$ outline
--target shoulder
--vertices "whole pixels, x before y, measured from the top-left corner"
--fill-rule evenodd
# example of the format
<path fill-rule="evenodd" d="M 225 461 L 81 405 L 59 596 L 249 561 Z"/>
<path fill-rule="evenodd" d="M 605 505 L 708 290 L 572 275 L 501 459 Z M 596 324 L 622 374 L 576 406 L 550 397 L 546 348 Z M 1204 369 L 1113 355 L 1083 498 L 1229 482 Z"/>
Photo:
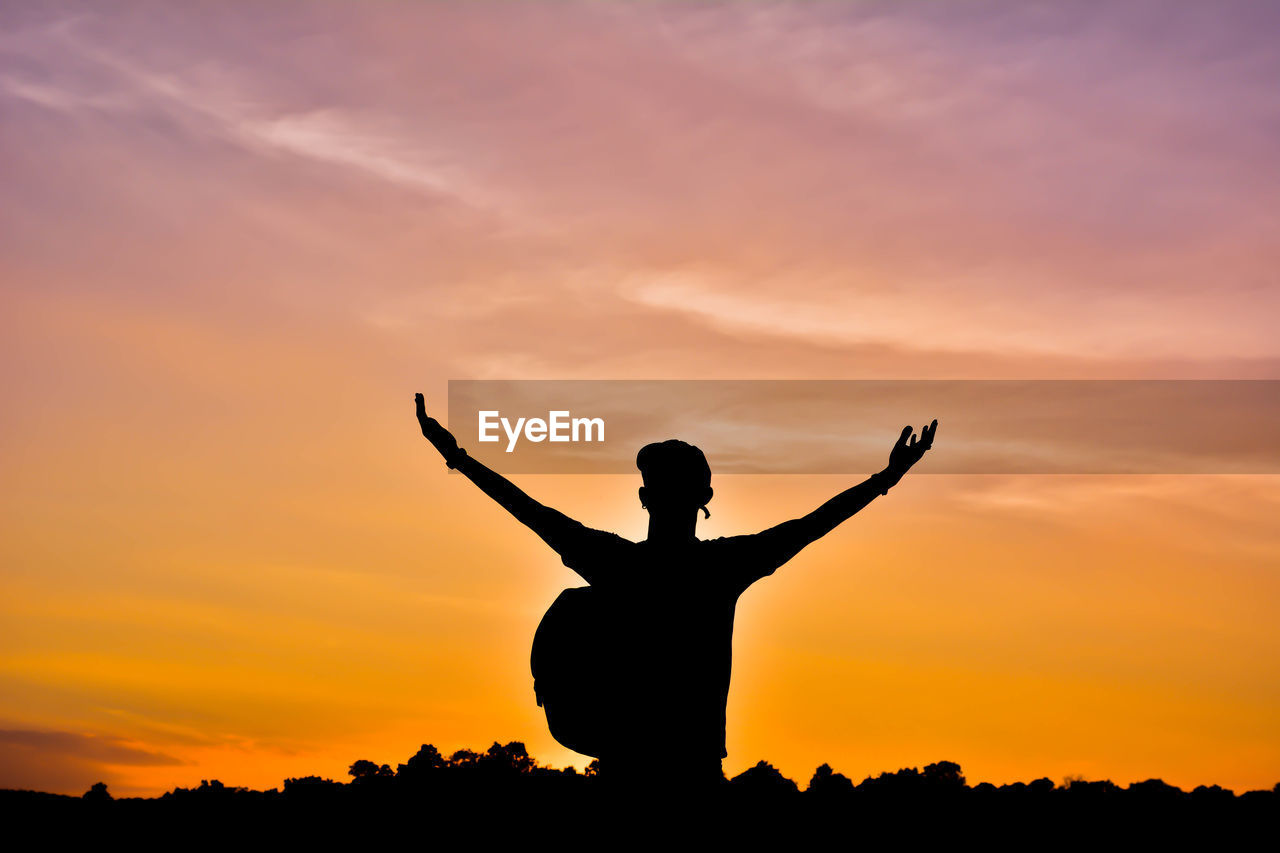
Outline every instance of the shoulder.
<path fill-rule="evenodd" d="M 606 549 L 629 549 L 638 546 L 635 542 L 612 532 L 581 526 L 575 533 L 578 547 Z"/>
<path fill-rule="evenodd" d="M 760 533 L 754 533 L 703 540 L 705 552 L 722 577 L 736 587 L 744 588 L 759 579 L 772 573 L 780 565 L 769 540 Z"/>
<path fill-rule="evenodd" d="M 725 537 L 718 537 L 713 539 L 699 540 L 700 547 L 713 551 L 730 552 L 749 549 L 758 545 L 759 534 L 745 534 Z"/>
<path fill-rule="evenodd" d="M 586 544 L 595 544 L 612 543 L 629 545 L 636 544 L 614 533 L 589 527 L 567 516 L 562 516 L 562 523 L 558 525 L 552 533 L 552 538 L 558 540 L 552 545 L 580 546 Z"/>
<path fill-rule="evenodd" d="M 575 522 L 575 526 L 558 548 L 565 565 L 574 568 L 584 565 L 614 558 L 635 548 L 637 543 L 612 532 L 590 528 Z"/>

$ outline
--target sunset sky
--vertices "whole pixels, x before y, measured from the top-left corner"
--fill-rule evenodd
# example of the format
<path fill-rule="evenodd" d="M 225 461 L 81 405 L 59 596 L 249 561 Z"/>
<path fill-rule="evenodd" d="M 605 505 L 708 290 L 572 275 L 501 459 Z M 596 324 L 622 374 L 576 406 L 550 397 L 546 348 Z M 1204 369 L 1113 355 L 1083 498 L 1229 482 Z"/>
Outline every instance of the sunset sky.
<path fill-rule="evenodd" d="M 116 796 L 156 793 L 208 779 L 263 789 L 308 773 L 343 779 L 352 760 L 402 763 L 426 741 L 446 752 L 520 739 L 542 763 L 585 765 L 550 737 L 527 670 L 533 629 L 558 590 L 581 582 L 538 540 L 441 463 L 413 421 L 414 391 L 443 419 L 449 379 L 1280 378 L 1280 7 L 1253 2 L 861 3 L 0 3 L 0 383 L 0 786 L 78 793 L 102 779 Z M 958 761 L 971 783 L 1068 777 L 1270 789 L 1280 778 L 1280 476 L 928 476 L 929 457 L 895 491 L 743 595 L 738 611 L 725 769 L 732 776 L 763 758 L 803 785 L 823 761 L 852 778 L 940 760 Z M 720 476 L 703 538 L 753 531 L 808 511 L 851 483 L 845 477 Z M 643 537 L 636 476 L 516 476 L 528 493 L 591 526 Z"/>

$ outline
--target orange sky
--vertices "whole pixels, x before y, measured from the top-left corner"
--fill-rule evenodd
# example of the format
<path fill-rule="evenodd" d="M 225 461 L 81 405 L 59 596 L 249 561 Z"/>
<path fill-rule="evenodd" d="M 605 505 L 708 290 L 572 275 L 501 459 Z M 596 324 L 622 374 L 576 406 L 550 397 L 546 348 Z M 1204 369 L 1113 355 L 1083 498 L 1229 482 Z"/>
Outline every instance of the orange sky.
<path fill-rule="evenodd" d="M 118 794 L 157 792 L 209 778 L 262 788 L 311 772 L 339 779 L 357 757 L 396 764 L 430 741 L 445 751 L 521 739 L 543 763 L 584 764 L 550 739 L 528 677 L 528 643 L 545 606 L 576 578 L 538 541 L 443 466 L 416 431 L 411 394 L 420 389 L 441 417 L 449 378 L 1277 378 L 1278 66 L 1271 9 L 1130 2 L 1106 6 L 865 4 L 426 5 L 74 6 L 9 10 L 0 40 L 0 270 L 0 382 L 0 785 L 79 793 L 101 778 Z M 803 784 L 822 761 L 851 777 L 953 759 L 973 782 L 1067 776 L 1267 788 L 1280 780 L 1280 545 L 1278 476 L 926 476 L 922 472 L 743 596 L 738 613 L 726 770 L 733 774 L 763 758 Z M 752 531 L 807 511 L 849 484 L 839 477 L 720 477 L 704 537 Z M 516 477 L 530 493 L 590 525 L 643 536 L 635 477 Z"/>

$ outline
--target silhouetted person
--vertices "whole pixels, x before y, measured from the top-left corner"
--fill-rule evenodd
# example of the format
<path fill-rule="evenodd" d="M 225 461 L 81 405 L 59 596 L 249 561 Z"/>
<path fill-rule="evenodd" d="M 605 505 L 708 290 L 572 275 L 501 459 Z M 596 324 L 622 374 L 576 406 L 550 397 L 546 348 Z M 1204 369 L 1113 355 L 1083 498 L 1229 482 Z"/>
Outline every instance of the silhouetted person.
<path fill-rule="evenodd" d="M 649 514 L 648 537 L 639 543 L 586 526 L 535 500 L 500 475 L 467 455 L 448 431 L 426 414 L 422 394 L 415 397 L 421 430 L 447 461 L 552 547 L 608 604 L 607 636 L 583 638 L 583 642 L 607 644 L 611 652 L 614 697 L 606 742 L 601 748 L 600 775 L 642 786 L 649 782 L 710 788 L 723 779 L 721 760 L 725 755 L 725 711 L 730 681 L 733 621 L 737 598 L 752 583 L 769 574 L 895 485 L 932 445 L 938 422 L 922 429 L 918 440 L 908 425 L 890 452 L 888 467 L 805 515 L 756 534 L 700 540 L 695 536 L 699 510 L 705 513 L 713 494 L 710 468 L 701 449 L 675 439 L 645 446 L 636 457 L 643 480 L 638 499 Z M 663 758 L 676 762 L 671 773 L 665 770 Z"/>

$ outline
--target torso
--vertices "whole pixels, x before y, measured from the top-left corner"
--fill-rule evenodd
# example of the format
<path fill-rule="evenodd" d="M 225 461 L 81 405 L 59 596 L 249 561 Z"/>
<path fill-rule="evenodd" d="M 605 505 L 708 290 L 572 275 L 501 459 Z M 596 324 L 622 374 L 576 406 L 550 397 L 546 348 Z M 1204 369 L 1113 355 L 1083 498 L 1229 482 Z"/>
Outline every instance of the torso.
<path fill-rule="evenodd" d="M 618 670 L 624 674 L 621 699 L 629 740 L 699 753 L 714 752 L 716 759 L 724 755 L 725 713 L 732 663 L 732 636 L 736 603 L 741 590 L 727 581 L 717 540 L 695 540 L 675 546 L 658 546 L 647 542 L 631 543 L 618 554 L 606 581 L 595 584 L 605 594 L 617 619 L 615 639 L 622 656 Z"/>

